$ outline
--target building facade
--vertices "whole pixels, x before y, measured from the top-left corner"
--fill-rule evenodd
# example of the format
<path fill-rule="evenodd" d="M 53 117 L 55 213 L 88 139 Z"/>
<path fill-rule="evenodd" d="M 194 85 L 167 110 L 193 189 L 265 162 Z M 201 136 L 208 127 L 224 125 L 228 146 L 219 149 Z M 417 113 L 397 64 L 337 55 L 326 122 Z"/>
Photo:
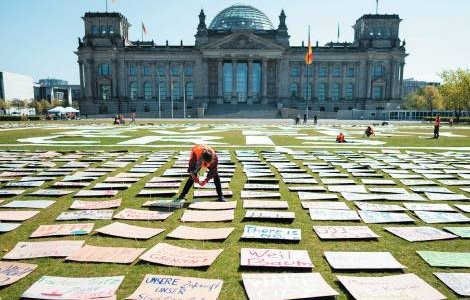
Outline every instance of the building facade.
<path fill-rule="evenodd" d="M 66 80 L 47 78 L 49 79 L 40 79 L 35 89 L 35 100 L 47 100 L 51 102 L 57 100 L 63 102 L 63 106 L 72 106 L 74 103 L 74 101 L 80 99 L 81 97 L 80 93 L 81 89 L 80 85 L 70 85 Z"/>
<path fill-rule="evenodd" d="M 409 95 L 418 91 L 418 90 L 427 86 L 431 86 L 438 87 L 441 85 L 439 82 L 430 82 L 417 80 L 413 78 L 408 78 L 410 79 L 404 79 L 403 83 L 404 93 L 404 98 L 406 99 Z"/>
<path fill-rule="evenodd" d="M 33 78 L 30 76 L 8 72 L 0 71 L 0 99 L 11 102 L 12 101 L 31 101 L 34 99 L 34 95 Z"/>
<path fill-rule="evenodd" d="M 152 116 L 175 116 L 182 117 L 184 113 L 199 108 L 210 109 L 216 107 L 273 107 L 277 110 L 284 108 L 330 112 L 352 109 L 380 109 L 401 104 L 403 97 L 403 76 L 406 56 L 405 45 L 399 38 L 399 27 L 401 20 L 398 15 L 365 15 L 358 19 L 354 26 L 354 41 L 346 43 L 329 43 L 323 46 L 314 45 L 314 63 L 308 66 L 304 62 L 306 51 L 305 45 L 291 46 L 285 14 L 282 10 L 276 29 L 265 14 L 252 6 L 235 5 L 221 11 L 207 27 L 205 11 L 200 12 L 194 45 L 157 45 L 152 41 L 129 41 L 129 30 L 131 26 L 125 17 L 118 13 L 86 13 L 83 18 L 85 25 L 85 36 L 80 40 L 77 52 L 80 75 L 81 98 L 80 109 L 84 114 L 107 114 L 135 112 Z"/>

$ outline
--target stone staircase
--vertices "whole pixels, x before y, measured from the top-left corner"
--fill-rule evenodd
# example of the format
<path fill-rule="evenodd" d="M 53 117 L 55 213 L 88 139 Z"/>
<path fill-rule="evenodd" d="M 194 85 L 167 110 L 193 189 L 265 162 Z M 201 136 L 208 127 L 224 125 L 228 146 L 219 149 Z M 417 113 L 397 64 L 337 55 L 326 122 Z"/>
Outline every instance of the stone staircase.
<path fill-rule="evenodd" d="M 278 109 L 275 104 L 240 104 L 236 105 L 228 104 L 210 104 L 205 113 L 205 118 L 221 118 L 244 119 L 273 119 L 281 117 Z"/>

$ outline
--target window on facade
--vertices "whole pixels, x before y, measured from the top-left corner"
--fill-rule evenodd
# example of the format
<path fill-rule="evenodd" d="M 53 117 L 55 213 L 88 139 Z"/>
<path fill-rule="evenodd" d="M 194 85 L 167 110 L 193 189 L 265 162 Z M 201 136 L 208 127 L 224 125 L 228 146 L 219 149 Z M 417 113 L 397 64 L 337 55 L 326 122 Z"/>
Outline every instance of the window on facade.
<path fill-rule="evenodd" d="M 253 63 L 252 68 L 252 89 L 253 97 L 257 98 L 258 97 L 261 95 L 261 64 L 259 63 Z"/>
<path fill-rule="evenodd" d="M 186 100 L 192 101 L 194 98 L 194 89 L 193 84 L 192 82 L 188 82 L 187 84 L 186 82 L 186 90 L 185 88 L 186 94 Z"/>
<path fill-rule="evenodd" d="M 129 98 L 132 100 L 136 100 L 138 96 L 138 91 L 137 84 L 135 82 L 131 82 L 129 85 Z"/>
<path fill-rule="evenodd" d="M 106 63 L 104 63 L 99 65 L 99 69 L 98 72 L 100 76 L 109 76 L 110 74 L 110 65 Z"/>
<path fill-rule="evenodd" d="M 114 35 L 115 31 L 114 33 L 114 26 L 110 25 L 109 27 L 108 25 L 108 31 L 109 35 Z"/>
<path fill-rule="evenodd" d="M 320 107 L 320 111 L 323 112 L 325 111 L 325 107 Z"/>
<path fill-rule="evenodd" d="M 151 100 L 152 96 L 152 84 L 149 82 L 145 82 L 143 86 L 144 94 L 144 99 L 147 100 Z"/>
<path fill-rule="evenodd" d="M 334 83 L 332 86 L 331 95 L 332 100 L 334 100 L 336 101 L 340 99 L 340 85 L 338 83 Z"/>
<path fill-rule="evenodd" d="M 298 84 L 294 82 L 295 83 L 291 83 L 290 88 L 290 93 L 291 97 L 297 97 L 298 93 Z"/>
<path fill-rule="evenodd" d="M 109 100 L 111 97 L 111 86 L 106 84 L 102 84 L 104 85 L 100 85 L 100 95 L 102 100 Z"/>
<path fill-rule="evenodd" d="M 171 76 L 178 76 L 179 74 L 179 67 L 175 66 L 172 66 L 171 69 Z"/>
<path fill-rule="evenodd" d="M 346 83 L 345 92 L 345 98 L 348 100 L 352 100 L 354 97 L 354 85 L 352 83 L 348 83 L 347 85 Z"/>
<path fill-rule="evenodd" d="M 100 31 L 101 35 L 106 35 L 107 32 L 106 27 L 107 26 L 103 25 L 100 27 Z"/>
<path fill-rule="evenodd" d="M 351 78 L 355 76 L 355 68 L 353 67 L 348 67 L 347 73 L 347 77 Z"/>
<path fill-rule="evenodd" d="M 143 69 L 144 76 L 151 76 L 151 67 L 149 66 L 144 66 Z"/>
<path fill-rule="evenodd" d="M 165 81 L 160 81 L 159 84 L 159 95 L 160 99 L 166 99 L 167 97 L 167 86 Z"/>
<path fill-rule="evenodd" d="M 317 98 L 321 101 L 327 100 L 326 99 L 326 85 L 325 83 L 321 83 L 318 85 Z"/>
<path fill-rule="evenodd" d="M 129 69 L 129 76 L 136 76 L 137 74 L 137 67 L 135 66 L 130 66 Z"/>
<path fill-rule="evenodd" d="M 381 65 L 375 65 L 373 69 L 373 74 L 374 78 L 378 78 L 379 77 L 384 76 L 385 72 L 385 68 Z"/>
<path fill-rule="evenodd" d="M 296 77 L 300 76 L 300 68 L 297 66 L 291 66 L 290 72 L 292 77 Z"/>
<path fill-rule="evenodd" d="M 144 112 L 150 112 L 150 107 L 148 106 L 144 106 Z"/>
<path fill-rule="evenodd" d="M 189 65 L 190 66 L 186 66 L 185 71 L 185 76 L 192 76 L 193 74 L 193 66 Z"/>
<path fill-rule="evenodd" d="M 180 84 L 178 81 L 174 81 L 172 84 L 172 97 L 174 101 L 179 101 L 181 96 L 180 89 L 181 89 Z"/>
<path fill-rule="evenodd" d="M 327 77 L 328 75 L 328 67 L 324 65 L 320 66 L 319 78 L 320 77 Z"/>
<path fill-rule="evenodd" d="M 236 73 L 237 78 L 236 85 L 237 85 L 236 89 L 239 102 L 246 102 L 248 87 L 248 67 L 247 63 L 237 63 L 237 70 L 236 68 L 237 74 Z"/>
<path fill-rule="evenodd" d="M 307 91 L 306 100 L 311 100 L 312 98 L 312 91 L 313 87 L 311 83 L 310 82 L 307 86 Z"/>
<path fill-rule="evenodd" d="M 91 34 L 96 36 L 97 35 L 99 34 L 98 27 L 95 25 L 94 24 L 91 28 Z"/>
<path fill-rule="evenodd" d="M 224 63 L 223 68 L 223 86 L 224 98 L 227 97 L 231 97 L 232 89 L 232 75 L 233 77 L 232 70 L 232 63 Z"/>
<path fill-rule="evenodd" d="M 338 112 L 339 111 L 339 107 L 334 107 L 334 112 Z"/>
<path fill-rule="evenodd" d="M 335 66 L 333 70 L 333 77 L 341 77 L 341 67 L 339 66 Z"/>
<path fill-rule="evenodd" d="M 373 91 L 373 99 L 383 99 L 383 86 L 374 86 Z"/>

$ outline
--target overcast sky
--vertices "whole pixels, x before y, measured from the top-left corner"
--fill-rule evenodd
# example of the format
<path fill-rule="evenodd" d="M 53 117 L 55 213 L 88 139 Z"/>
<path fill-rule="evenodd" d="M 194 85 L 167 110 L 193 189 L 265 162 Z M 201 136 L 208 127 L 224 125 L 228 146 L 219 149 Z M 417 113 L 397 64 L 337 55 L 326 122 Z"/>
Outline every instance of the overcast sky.
<path fill-rule="evenodd" d="M 32 75 L 35 80 L 51 77 L 67 80 L 71 83 L 78 83 L 78 75 L 77 58 L 74 53 L 77 47 L 77 37 L 82 37 L 84 33 L 82 17 L 87 11 L 104 11 L 106 0 L 0 0 L 0 70 Z M 432 81 L 439 80 L 438 74 L 444 69 L 461 67 L 470 69 L 470 0 L 380 0 L 379 13 L 399 14 L 402 19 L 400 37 L 406 40 L 408 56 L 404 77 Z M 307 26 L 311 25 L 312 40 L 323 44 L 336 39 L 338 22 L 340 27 L 342 41 L 353 41 L 353 31 L 351 27 L 362 14 L 375 13 L 375 0 L 246 0 L 244 3 L 254 6 L 266 13 L 277 28 L 280 10 L 285 9 L 292 45 L 300 45 L 302 41 L 307 39 Z M 172 44 L 178 44 L 181 39 L 187 44 L 193 44 L 198 22 L 198 15 L 201 8 L 205 10 L 208 24 L 219 11 L 239 1 L 227 0 L 120 0 L 109 0 L 109 10 L 123 13 L 133 25 L 130 35 L 133 40 L 140 39 L 140 23 L 144 22 L 148 30 L 147 39 L 162 45 L 167 40 Z"/>

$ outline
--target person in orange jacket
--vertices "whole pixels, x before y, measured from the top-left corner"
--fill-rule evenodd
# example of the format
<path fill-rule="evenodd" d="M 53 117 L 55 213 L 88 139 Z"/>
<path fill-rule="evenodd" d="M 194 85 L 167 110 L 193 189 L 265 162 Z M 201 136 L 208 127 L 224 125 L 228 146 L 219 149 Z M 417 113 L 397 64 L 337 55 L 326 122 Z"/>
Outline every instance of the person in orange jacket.
<path fill-rule="evenodd" d="M 342 132 L 337 136 L 336 141 L 338 143 L 346 143 L 345 137 L 343 133 Z"/>
<path fill-rule="evenodd" d="M 222 190 L 220 179 L 218 175 L 218 158 L 215 150 L 208 146 L 204 145 L 197 145 L 192 148 L 190 157 L 188 169 L 189 177 L 181 193 L 176 201 L 183 201 L 190 189 L 194 183 L 198 183 L 202 187 L 206 185 L 209 181 L 213 179 L 216 189 L 218 197 L 218 201 L 225 201 Z M 204 169 L 208 170 L 206 178 L 202 181 L 200 181 L 198 176 L 199 172 Z"/>

